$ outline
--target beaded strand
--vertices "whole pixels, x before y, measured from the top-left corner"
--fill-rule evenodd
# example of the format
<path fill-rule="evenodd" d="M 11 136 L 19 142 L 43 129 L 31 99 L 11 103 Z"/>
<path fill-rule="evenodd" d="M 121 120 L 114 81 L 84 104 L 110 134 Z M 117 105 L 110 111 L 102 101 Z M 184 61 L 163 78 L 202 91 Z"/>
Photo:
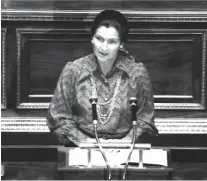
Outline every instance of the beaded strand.
<path fill-rule="evenodd" d="M 97 106 L 97 112 L 99 119 L 100 122 L 103 123 L 103 124 L 108 122 L 111 117 L 112 114 L 114 109 L 115 100 L 118 93 L 118 91 L 120 87 L 121 82 L 122 72 L 119 72 L 118 77 L 117 75 L 116 85 L 113 96 L 111 99 L 106 102 L 99 102 L 99 101 L 98 99 Z M 97 97 L 97 92 L 95 78 L 92 74 L 91 78 L 91 82 L 92 96 L 93 98 L 97 98 L 98 96 Z M 107 105 L 110 104 L 109 108 L 107 112 L 108 113 L 103 114 L 101 111 L 101 106 L 105 106 Z"/>

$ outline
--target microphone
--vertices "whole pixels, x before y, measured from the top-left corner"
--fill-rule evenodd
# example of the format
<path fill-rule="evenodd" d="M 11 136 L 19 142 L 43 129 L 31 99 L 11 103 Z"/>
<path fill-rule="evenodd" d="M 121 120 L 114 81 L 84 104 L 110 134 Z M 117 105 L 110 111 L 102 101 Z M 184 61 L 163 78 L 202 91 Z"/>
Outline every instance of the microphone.
<path fill-rule="evenodd" d="M 93 120 L 96 120 L 97 122 L 97 114 L 96 107 L 98 99 L 95 97 L 91 98 L 90 97 L 90 101 L 92 105 L 92 112 Z"/>
<path fill-rule="evenodd" d="M 106 164 L 107 168 L 108 176 L 108 180 L 111 180 L 111 169 L 110 167 L 104 151 L 103 150 L 101 143 L 98 137 L 97 130 L 97 110 L 96 108 L 98 99 L 96 98 L 91 98 L 90 101 L 92 105 L 92 112 L 93 118 L 93 122 L 95 133 L 95 135 L 96 141 L 98 145 L 102 155 Z"/>
<path fill-rule="evenodd" d="M 125 180 L 126 176 L 126 174 L 129 162 L 134 148 L 136 139 L 136 129 L 137 123 L 136 119 L 137 103 L 137 99 L 136 97 L 132 97 L 130 98 L 131 110 L 132 119 L 133 133 L 133 138 L 129 154 L 127 160 L 126 164 L 125 165 L 123 177 L 123 180 Z"/>
<path fill-rule="evenodd" d="M 137 98 L 135 97 L 131 97 L 130 100 L 131 108 L 132 122 L 135 121 L 136 121 L 136 117 L 137 105 Z"/>

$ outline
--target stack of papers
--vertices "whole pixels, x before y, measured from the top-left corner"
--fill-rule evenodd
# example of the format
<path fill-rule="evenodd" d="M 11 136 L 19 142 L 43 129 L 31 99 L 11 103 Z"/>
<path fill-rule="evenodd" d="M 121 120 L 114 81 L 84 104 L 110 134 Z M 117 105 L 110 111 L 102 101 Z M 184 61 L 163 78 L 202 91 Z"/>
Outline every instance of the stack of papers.
<path fill-rule="evenodd" d="M 101 153 L 99 149 L 85 149 L 75 148 L 69 150 L 69 158 L 68 162 L 69 166 L 88 166 L 89 162 L 89 153 L 91 158 L 90 162 L 91 166 L 106 166 L 106 164 Z M 166 166 L 168 165 L 167 158 L 167 152 L 166 150 L 158 149 L 151 149 L 149 150 L 143 150 L 143 162 L 144 164 L 148 164 Z M 112 167 L 116 167 L 121 165 L 122 164 L 126 163 L 129 153 L 130 149 L 104 149 L 106 156 L 110 166 Z M 139 150 L 133 150 L 131 157 L 130 162 L 139 164 Z"/>

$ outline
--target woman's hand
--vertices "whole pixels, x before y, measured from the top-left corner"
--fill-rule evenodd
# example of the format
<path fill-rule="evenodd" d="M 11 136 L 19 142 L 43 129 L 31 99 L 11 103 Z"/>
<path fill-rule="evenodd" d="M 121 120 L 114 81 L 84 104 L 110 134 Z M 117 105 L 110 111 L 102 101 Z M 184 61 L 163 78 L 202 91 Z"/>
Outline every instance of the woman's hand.
<path fill-rule="evenodd" d="M 64 133 L 59 129 L 56 130 L 52 132 L 54 133 L 52 133 L 57 140 L 60 144 L 66 145 L 70 144 L 70 141 Z"/>

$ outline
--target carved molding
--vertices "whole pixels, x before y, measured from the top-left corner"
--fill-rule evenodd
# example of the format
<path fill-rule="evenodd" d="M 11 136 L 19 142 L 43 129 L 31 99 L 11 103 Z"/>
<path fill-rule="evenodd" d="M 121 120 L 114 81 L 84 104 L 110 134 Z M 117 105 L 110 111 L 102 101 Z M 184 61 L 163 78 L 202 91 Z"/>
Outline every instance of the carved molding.
<path fill-rule="evenodd" d="M 95 17 L 100 11 L 84 10 L 74 11 L 76 10 L 70 10 L 66 11 L 62 10 L 43 10 L 45 11 L 38 10 L 40 11 L 34 10 L 2 10 L 1 13 L 1 19 L 9 21 L 10 20 L 15 21 L 13 20 L 20 21 L 84 21 L 92 21 Z M 119 10 L 125 14 L 129 21 L 157 22 L 206 22 L 207 20 L 207 15 L 206 11 L 135 11 Z"/>
<path fill-rule="evenodd" d="M 51 103 L 21 103 L 18 105 L 18 109 L 48 109 L 49 108 L 49 104 Z"/>
<path fill-rule="evenodd" d="M 75 34 L 89 34 L 89 29 L 88 31 L 84 29 L 16 29 L 17 43 L 17 89 L 16 96 L 17 94 L 16 103 L 16 107 L 19 109 L 48 109 L 49 107 L 49 102 L 25 102 L 22 100 L 21 89 L 22 87 L 21 82 L 22 77 L 21 72 L 21 66 L 23 59 L 22 61 L 21 48 L 22 40 L 23 36 L 27 37 L 27 34 L 35 34 L 33 35 L 39 34 L 43 34 L 48 35 L 48 34 L 52 35 L 59 34 L 66 34 L 70 35 Z M 51 95 L 27 95 L 28 97 L 28 99 L 32 97 L 33 98 L 50 98 L 53 96 Z M 67 40 L 69 41 L 74 41 L 72 38 L 70 39 Z M 65 40 L 66 39 L 62 40 L 65 41 Z"/>
<path fill-rule="evenodd" d="M 191 110 L 205 110 L 206 108 L 206 54 L 206 31 L 202 30 L 186 30 L 172 29 L 168 31 L 170 32 L 166 32 L 166 30 L 155 30 L 157 31 L 152 34 L 181 34 L 198 35 L 201 37 L 203 46 L 202 45 L 201 76 L 201 87 L 200 96 L 201 98 L 199 103 L 155 103 L 155 109 L 165 109 L 176 110 L 180 109 Z M 21 43 L 22 36 L 26 36 L 27 33 L 32 34 L 39 34 L 37 33 L 44 34 L 54 34 L 59 33 L 57 34 L 63 33 L 61 34 L 82 33 L 86 33 L 86 30 L 80 30 L 82 29 L 77 30 L 63 29 L 57 29 L 50 31 L 50 29 L 17 29 L 17 108 L 20 109 L 48 109 L 49 107 L 49 103 L 45 103 L 37 102 L 33 103 L 29 102 L 28 103 L 24 102 L 22 102 L 21 95 Z M 142 31 L 133 30 L 131 34 L 151 34 L 153 33 L 151 32 L 140 30 Z M 51 95 L 46 95 L 46 97 L 51 97 Z M 182 95 L 178 98 L 182 98 Z M 34 98 L 38 96 L 33 96 Z M 183 98 L 184 99 L 186 99 L 186 97 Z M 155 97 L 156 99 L 156 94 Z"/>
<path fill-rule="evenodd" d="M 207 87 L 206 82 L 206 68 L 207 64 L 206 55 L 207 48 L 206 50 L 207 36 L 207 29 L 205 33 L 203 33 L 202 39 L 203 39 L 202 43 L 203 43 L 202 61 L 202 80 L 201 85 L 202 83 L 201 88 L 202 86 L 201 93 L 201 103 L 205 109 L 206 107 L 206 85 Z"/>
<path fill-rule="evenodd" d="M 1 54 L 2 58 L 1 56 L 1 67 L 2 65 L 1 72 L 2 70 L 1 76 L 2 74 L 1 81 L 1 92 L 2 90 L 1 97 L 2 95 L 1 100 L 1 109 L 6 109 L 7 107 L 7 103 L 6 86 L 6 32 L 7 32 L 5 28 L 2 28 L 1 31 L 1 52 L 2 50 Z"/>
<path fill-rule="evenodd" d="M 4 132 L 49 132 L 49 129 L 46 124 L 46 119 L 44 118 L 19 118 L 11 117 L 9 118 L 2 118 L 1 121 L 1 131 Z"/>
<path fill-rule="evenodd" d="M 155 124 L 157 127 L 159 131 L 159 134 L 206 134 L 207 132 L 207 119 L 201 118 L 171 118 L 173 119 L 165 118 L 158 118 L 156 119 L 155 120 Z"/>
<path fill-rule="evenodd" d="M 16 64 L 17 68 L 17 95 L 16 106 L 18 107 L 21 103 L 21 95 L 20 91 L 21 87 L 21 82 L 20 84 L 21 80 L 21 32 L 20 34 L 19 30 L 16 31 L 17 41 L 17 66 Z"/>
<path fill-rule="evenodd" d="M 177 109 L 179 110 L 182 109 L 190 110 L 188 109 L 193 110 L 205 110 L 205 107 L 203 105 L 196 103 L 154 103 L 155 105 L 155 109 L 157 110 L 164 109 L 168 109 L 172 110 Z"/>
<path fill-rule="evenodd" d="M 155 124 L 159 130 L 159 134 L 207 134 L 207 118 L 155 118 Z M 8 118 L 2 118 L 1 121 L 1 131 L 4 132 L 49 132 L 49 129 L 46 123 L 46 118 L 42 117 L 32 118 L 6 117 Z"/>
<path fill-rule="evenodd" d="M 158 110 L 167 109 L 172 110 L 173 108 L 173 110 L 177 109 L 178 110 L 183 109 L 190 110 L 188 109 L 197 110 L 205 110 L 205 106 L 204 108 L 201 104 L 181 103 L 155 103 L 155 109 Z M 21 103 L 19 104 L 18 105 L 18 109 L 48 109 L 50 103 Z"/>
<path fill-rule="evenodd" d="M 201 65 L 201 87 L 200 96 L 201 98 L 199 103 L 155 103 L 155 109 L 159 110 L 162 109 L 177 110 L 181 109 L 190 110 L 205 110 L 206 108 L 206 67 L 207 63 L 206 56 L 206 50 L 207 52 L 206 45 L 207 40 L 206 36 L 207 32 L 206 30 L 193 30 L 187 29 L 189 30 L 172 29 L 167 32 L 165 31 L 167 30 L 163 30 L 159 29 L 161 30 L 155 30 L 158 32 L 154 32 L 152 33 L 157 35 L 166 34 L 170 34 L 168 35 L 177 34 L 181 34 L 188 35 L 186 34 L 193 35 L 198 35 L 201 37 L 202 43 L 202 49 L 201 54 L 202 52 L 201 58 L 202 56 Z M 191 95 L 191 97 L 183 95 L 176 96 L 176 95 L 169 95 L 164 96 L 160 95 L 154 95 L 154 98 L 175 98 L 188 99 L 193 97 Z M 152 30 L 147 30 L 143 32 L 142 30 L 137 32 L 137 30 L 134 30 L 130 32 L 134 34 L 151 34 L 150 31 Z M 185 41 L 194 41 L 189 39 Z M 138 40 L 139 41 L 144 41 L 142 40 Z M 137 41 L 137 40 L 133 40 L 133 41 Z M 154 40 L 152 41 L 156 41 L 158 40 Z M 178 40 L 181 41 L 183 40 Z"/>

